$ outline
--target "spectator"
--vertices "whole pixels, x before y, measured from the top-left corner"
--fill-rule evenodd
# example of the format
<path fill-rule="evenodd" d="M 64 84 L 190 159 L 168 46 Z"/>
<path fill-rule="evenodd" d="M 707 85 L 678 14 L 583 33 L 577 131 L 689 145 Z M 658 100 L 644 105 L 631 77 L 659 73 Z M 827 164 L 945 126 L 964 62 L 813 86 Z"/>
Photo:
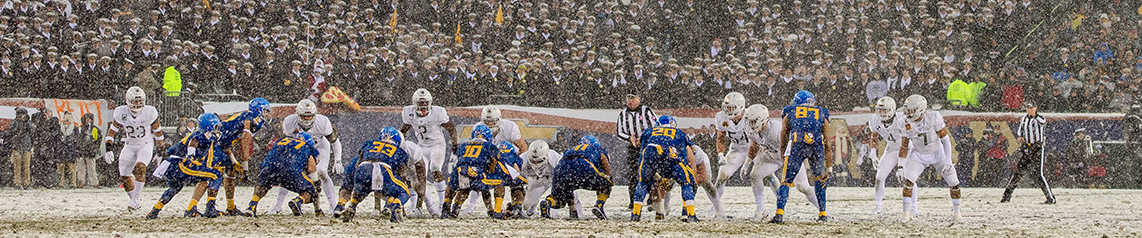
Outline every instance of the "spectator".
<path fill-rule="evenodd" d="M 60 120 L 59 125 L 62 134 L 61 143 L 56 146 L 67 149 L 57 150 L 58 151 L 56 164 L 60 188 L 75 188 L 82 183 L 77 183 L 77 172 L 76 167 L 80 158 L 79 154 L 80 146 L 83 137 L 78 128 L 73 121 L 74 115 L 69 111 L 65 111 Z"/>
<path fill-rule="evenodd" d="M 76 171 L 75 176 L 77 181 L 75 186 L 82 188 L 90 186 L 96 188 L 101 188 L 99 181 L 99 174 L 97 168 L 97 164 L 100 144 L 103 134 L 99 127 L 94 124 L 94 114 L 87 113 L 82 116 L 80 125 L 77 129 L 76 164 Z"/>
<path fill-rule="evenodd" d="M 36 152 L 33 160 L 37 168 L 32 175 L 36 178 L 34 184 L 45 187 L 52 187 L 56 184 L 52 182 L 53 178 L 51 176 L 57 162 L 60 158 L 58 149 L 62 139 L 62 132 L 60 128 L 59 119 L 50 112 L 46 111 L 46 108 L 39 108 L 37 113 L 32 115 L 32 121 L 35 126 L 34 143 Z"/>
<path fill-rule="evenodd" d="M 1085 128 L 1079 128 L 1074 131 L 1074 136 L 1070 142 L 1064 154 L 1065 163 L 1063 163 L 1064 167 L 1069 175 L 1076 178 L 1077 184 L 1089 184 L 1091 181 L 1087 175 L 1086 168 L 1092 164 L 1094 154 L 1091 139 L 1085 132 Z"/>
<path fill-rule="evenodd" d="M 16 117 L 10 124 L 7 130 L 7 147 L 12 150 L 10 159 L 13 167 L 13 184 L 18 189 L 27 189 L 31 186 L 30 173 L 30 164 L 33 154 L 35 146 L 33 139 L 35 136 L 35 131 L 34 126 L 30 120 L 27 109 L 18 106 L 15 110 Z"/>
<path fill-rule="evenodd" d="M 1007 139 L 1004 135 L 996 133 L 990 125 L 983 130 L 983 136 L 976 143 L 976 148 L 979 158 L 978 170 L 976 178 L 976 184 L 980 186 L 994 187 L 1001 186 L 1000 182 L 1005 178 L 1004 171 L 1008 169 L 1006 160 L 1008 144 Z"/>

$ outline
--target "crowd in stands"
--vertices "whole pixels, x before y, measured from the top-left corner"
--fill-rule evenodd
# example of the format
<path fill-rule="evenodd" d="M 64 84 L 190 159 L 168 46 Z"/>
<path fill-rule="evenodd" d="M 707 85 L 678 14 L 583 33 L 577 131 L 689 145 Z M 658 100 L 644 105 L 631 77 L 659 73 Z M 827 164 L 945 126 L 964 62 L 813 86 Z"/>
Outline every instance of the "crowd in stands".
<path fill-rule="evenodd" d="M 1122 112 L 1137 98 L 1142 80 L 1134 71 L 1142 70 L 1137 29 L 1142 27 L 1139 5 L 1120 1 L 950 0 L 729 0 L 725 1 L 661 0 L 546 1 L 524 0 L 267 0 L 105 0 L 5 0 L 0 13 L 0 97 L 116 99 L 130 86 L 141 86 L 157 95 L 180 96 L 179 91 L 201 95 L 234 94 L 287 103 L 337 87 L 364 105 L 406 105 L 413 90 L 425 87 L 434 93 L 437 105 L 464 106 L 493 103 L 572 108 L 619 108 L 621 95 L 637 91 L 655 108 L 718 107 L 721 97 L 731 91 L 743 92 L 750 104 L 782 105 L 800 88 L 816 92 L 823 106 L 842 111 L 865 106 L 876 97 L 920 94 L 935 100 L 947 99 L 948 85 L 957 80 L 987 86 L 975 87 L 980 110 L 1014 110 L 1022 99 L 1041 102 L 1044 111 L 1091 112 Z"/>

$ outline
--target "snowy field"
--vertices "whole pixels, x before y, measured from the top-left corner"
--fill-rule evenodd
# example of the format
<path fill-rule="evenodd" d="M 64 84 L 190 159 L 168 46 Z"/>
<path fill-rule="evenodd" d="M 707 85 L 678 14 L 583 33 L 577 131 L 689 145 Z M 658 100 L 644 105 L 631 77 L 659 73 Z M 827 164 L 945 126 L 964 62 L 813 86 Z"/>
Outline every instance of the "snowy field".
<path fill-rule="evenodd" d="M 645 216 L 643 223 L 628 222 L 626 187 L 616 187 L 606 210 L 612 220 L 601 222 L 588 213 L 583 215 L 592 219 L 578 221 L 534 219 L 528 220 L 496 221 L 485 217 L 481 204 L 474 213 L 455 220 L 423 219 L 412 218 L 398 225 L 378 218 L 370 200 L 360 206 L 367 209 L 352 223 L 342 223 L 329 217 L 313 218 L 311 205 L 303 207 L 308 216 L 266 215 L 258 218 L 226 217 L 213 219 L 181 217 L 190 196 L 190 189 L 177 196 L 156 221 L 142 218 L 161 193 L 163 188 L 147 188 L 144 192 L 144 211 L 125 212 L 126 196 L 120 189 L 48 190 L 0 190 L 0 235 L 4 237 L 259 237 L 278 234 L 311 237 L 348 237 L 371 236 L 402 237 L 629 237 L 648 235 L 671 237 L 737 237 L 771 235 L 782 237 L 823 236 L 832 237 L 1142 237 L 1142 190 L 1112 190 L 1056 189 L 1058 205 L 1042 205 L 1042 194 L 1035 188 L 1017 190 L 1012 203 L 999 204 L 1001 189 L 965 189 L 963 206 L 964 222 L 952 222 L 947 188 L 921 188 L 921 216 L 906 224 L 898 221 L 900 213 L 899 188 L 889 188 L 885 204 L 885 214 L 870 216 L 873 188 L 830 188 L 828 205 L 833 221 L 826 223 L 813 223 L 816 213 L 800 193 L 792 192 L 785 225 L 774 225 L 750 220 L 753 200 L 747 187 L 727 188 L 726 209 L 731 219 L 708 219 L 710 205 L 703 192 L 698 192 L 698 213 L 704 222 L 692 224 L 679 222 L 680 204 L 676 190 L 671 216 L 662 221 L 653 221 L 653 215 Z M 252 193 L 252 187 L 241 187 L 237 194 L 238 206 L 244 208 Z M 273 205 L 275 194 L 263 199 L 260 209 L 265 212 Z M 767 212 L 773 214 L 773 193 L 767 190 Z M 593 203 L 594 193 L 580 191 L 580 197 Z M 566 209 L 552 210 L 558 217 L 567 217 Z M 225 202 L 219 197 L 219 208 L 225 209 Z"/>

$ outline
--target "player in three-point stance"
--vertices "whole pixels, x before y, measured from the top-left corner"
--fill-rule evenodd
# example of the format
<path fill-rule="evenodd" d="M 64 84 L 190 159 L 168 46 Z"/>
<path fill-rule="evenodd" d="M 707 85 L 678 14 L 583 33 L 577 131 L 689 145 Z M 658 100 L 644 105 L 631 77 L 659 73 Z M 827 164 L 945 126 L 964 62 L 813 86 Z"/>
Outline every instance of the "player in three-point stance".
<path fill-rule="evenodd" d="M 608 153 L 594 136 L 588 135 L 581 138 L 576 146 L 564 153 L 560 161 L 553 171 L 552 192 L 545 200 L 540 203 L 540 212 L 542 217 L 551 219 L 550 210 L 562 208 L 573 201 L 575 190 L 582 189 L 597 191 L 597 202 L 591 209 L 592 213 L 600 219 L 607 219 L 604 210 L 604 206 L 613 186 Z"/>
<path fill-rule="evenodd" d="M 746 135 L 749 130 L 748 126 L 742 119 L 746 104 L 744 96 L 737 92 L 731 92 L 724 97 L 722 103 L 722 111 L 715 114 L 716 146 L 719 166 L 717 178 L 715 182 L 717 197 L 711 201 L 714 205 L 715 217 L 725 217 L 721 207 L 720 201 L 724 193 L 726 183 L 748 160 L 747 152 L 750 145 Z M 760 180 L 753 185 L 761 185 Z M 759 207 L 764 205 L 758 204 Z M 755 186 L 755 190 L 759 188 Z"/>
<path fill-rule="evenodd" d="M 402 138 L 400 133 L 396 128 L 386 127 L 379 134 L 377 139 L 366 141 L 360 149 L 359 159 L 352 175 L 355 187 L 351 199 L 340 216 L 343 222 L 350 222 L 354 216 L 358 203 L 364 199 L 370 194 L 374 194 L 378 197 L 385 197 L 387 201 L 381 213 L 389 216 L 391 222 L 398 222 L 404 219 L 403 204 L 408 200 L 410 192 L 408 187 L 399 174 L 409 162 L 409 155 L 401 148 Z"/>
<path fill-rule="evenodd" d="M 145 218 L 150 219 L 156 219 L 161 210 L 180 192 L 185 185 L 194 185 L 195 189 L 190 202 L 184 216 L 189 217 L 204 216 L 197 208 L 198 201 L 207 191 L 209 182 L 220 177 L 222 164 L 229 163 L 229 160 L 220 149 L 220 134 L 217 130 L 221 123 L 215 114 L 209 113 L 201 115 L 198 119 L 198 127 L 196 131 L 181 140 L 168 149 L 168 157 L 156 172 L 156 176 L 167 180 L 168 188 Z"/>
<path fill-rule="evenodd" d="M 428 163 L 420 151 L 420 147 L 413 142 L 405 140 L 405 136 L 397 130 L 400 140 L 399 139 L 400 148 L 408 155 L 408 160 L 406 166 L 401 170 L 393 172 L 404 178 L 416 178 L 420 175 L 425 174 L 425 166 Z M 346 164 L 345 173 L 346 175 L 339 190 L 339 195 L 338 204 L 334 209 L 333 218 L 340 218 L 341 212 L 352 197 L 356 185 L 355 174 L 356 169 L 361 157 L 360 154 Z M 408 188 L 416 190 L 410 191 L 410 200 L 417 194 L 424 194 L 425 187 L 421 184 L 417 185 L 422 181 L 404 179 L 403 181 Z M 375 197 L 377 210 L 382 210 L 386 200 L 382 200 L 381 196 Z M 424 214 L 419 207 L 410 207 L 413 212 L 410 216 L 415 216 Z M 403 205 L 410 206 L 417 206 L 406 201 Z"/>
<path fill-rule="evenodd" d="M 418 208 L 421 201 L 428 203 L 428 211 L 433 214 L 440 214 L 440 208 L 433 203 L 444 201 L 446 186 L 446 161 L 450 151 L 456 150 L 459 137 L 454 125 L 450 120 L 446 110 L 442 107 L 432 105 L 433 99 L 432 94 L 427 90 L 422 88 L 416 90 L 412 97 L 413 105 L 405 106 L 402 111 L 401 117 L 404 124 L 400 129 L 403 134 L 409 135 L 409 130 L 413 131 L 421 151 L 428 160 L 428 172 L 431 176 L 437 197 L 433 198 L 428 194 L 420 194 L 416 197 Z M 445 146 L 444 130 L 448 132 L 451 137 L 451 150 Z M 417 175 L 417 184 L 427 185 L 427 175 Z M 417 188 L 418 192 L 424 188 Z"/>
<path fill-rule="evenodd" d="M 282 139 L 275 143 L 259 166 L 258 182 L 246 212 L 257 217 L 257 206 L 261 198 L 275 186 L 300 194 L 289 202 L 288 206 L 296 217 L 302 215 L 301 204 L 312 203 L 316 213 L 320 211 L 320 207 L 315 201 L 317 185 L 313 178 L 318 171 L 316 157 L 320 152 L 314 147 L 316 143 L 311 135 L 303 131 Z"/>
<path fill-rule="evenodd" d="M 745 120 L 751 131 L 747 134 L 750 144 L 748 158 L 752 158 L 754 165 L 753 169 L 749 175 L 753 181 L 753 192 L 757 206 L 755 213 L 754 220 L 762 220 L 766 216 L 764 205 L 764 186 L 761 182 L 763 178 L 771 178 L 773 174 L 783 167 L 784 163 L 780 150 L 781 146 L 781 135 L 783 128 L 781 121 L 773 120 L 769 117 L 769 109 L 762 104 L 753 104 L 745 111 Z M 814 188 L 810 186 L 805 166 L 801 166 L 794 179 L 793 183 L 800 192 L 804 194 L 811 204 L 818 207 L 818 199 L 815 194 Z M 778 191 L 778 182 L 774 181 L 771 188 L 776 195 Z"/>
<path fill-rule="evenodd" d="M 535 140 L 529 146 L 528 151 L 520 156 L 526 161 L 525 165 L 521 167 L 521 174 L 528 179 L 527 188 L 523 205 L 523 209 L 529 217 L 535 214 L 538 210 L 538 206 L 541 199 L 545 198 L 549 189 L 552 189 L 553 174 L 554 169 L 558 164 L 562 158 L 562 154 L 550 149 L 548 142 L 541 140 Z M 577 219 L 581 209 L 576 197 L 575 200 L 574 208 L 571 208 L 572 219 Z"/>
<path fill-rule="evenodd" d="M 829 113 L 827 109 L 815 105 L 815 97 L 811 92 L 804 90 L 797 92 L 793 100 L 793 105 L 786 106 L 782 111 L 783 125 L 783 131 L 781 135 L 782 148 L 785 148 L 785 162 L 782 170 L 784 175 L 782 183 L 777 192 L 777 209 L 770 223 L 782 223 L 786 203 L 788 198 L 789 188 L 794 186 L 795 178 L 806 160 L 809 167 L 807 171 L 813 174 L 810 179 L 814 184 L 815 193 L 817 197 L 818 221 L 827 221 L 826 204 L 826 184 L 832 168 L 833 164 L 828 138 L 829 132 Z"/>
<path fill-rule="evenodd" d="M 502 198 L 503 190 L 502 181 L 488 175 L 495 170 L 500 152 L 496 145 L 490 142 L 493 133 L 487 126 L 478 125 L 473 128 L 470 141 L 461 145 L 456 151 L 458 158 L 455 168 L 451 171 L 441 213 L 441 218 L 456 218 L 459 214 L 460 206 L 467 198 L 472 190 L 482 192 L 494 189 L 496 196 Z M 488 215 L 496 219 L 500 219 L 504 216 L 501 212 L 502 204 L 490 204 L 490 197 L 484 197 L 485 205 L 490 205 Z"/>
<path fill-rule="evenodd" d="M 151 161 L 156 145 L 163 144 L 164 136 L 158 118 L 158 112 L 153 106 L 145 105 L 146 95 L 143 89 L 138 87 L 130 87 L 125 94 L 127 105 L 117 107 L 113 112 L 109 131 L 104 138 L 105 143 L 109 146 L 115 143 L 115 135 L 122 134 L 122 140 L 125 144 L 119 154 L 118 161 L 119 174 L 122 186 L 129 196 L 128 210 L 136 210 L 140 208 L 140 196 L 146 180 L 146 168 Z M 106 152 L 105 159 L 109 164 L 114 157 L 113 152 Z"/>
<path fill-rule="evenodd" d="M 876 148 L 877 136 L 883 138 L 886 143 L 884 151 L 878 162 L 876 175 L 875 206 L 872 212 L 873 216 L 882 213 L 882 203 L 885 191 L 885 183 L 889 174 L 896 170 L 896 175 L 903 183 L 903 168 L 907 160 L 899 156 L 901 145 L 904 120 L 894 120 L 900 117 L 896 111 L 896 104 L 894 99 L 886 96 L 878 99 L 874 106 L 875 114 L 869 120 L 868 127 L 872 133 L 873 142 L 872 147 Z M 911 208 L 912 215 L 918 214 L 918 202 L 914 196 L 918 187 L 913 183 L 913 197 L 903 199 L 911 199 L 912 209 Z"/>
<path fill-rule="evenodd" d="M 504 218 L 516 219 L 520 219 L 524 218 L 523 203 L 526 193 L 525 187 L 530 180 L 520 173 L 523 160 L 514 144 L 507 141 L 502 141 L 497 144 L 500 152 L 499 157 L 495 172 L 491 174 L 504 182 L 501 185 L 501 189 L 510 190 L 510 195 L 512 196 L 512 200 L 506 211 L 504 211 Z M 504 195 L 502 194 L 494 198 L 494 202 L 498 204 L 503 204 Z"/>
<path fill-rule="evenodd" d="M 282 122 L 282 133 L 288 135 L 292 135 L 301 132 L 306 132 L 312 136 L 316 142 L 314 146 L 320 153 L 316 155 L 317 165 L 316 179 L 320 182 L 320 190 L 328 200 L 330 209 L 337 205 L 337 192 L 334 188 L 330 173 L 343 173 L 345 167 L 342 163 L 342 149 L 337 130 L 326 116 L 317 114 L 317 105 L 308 99 L 302 99 L 295 108 L 295 114 L 287 116 Z M 270 213 L 276 213 L 280 210 L 288 191 L 284 187 L 278 191 L 277 203 Z M 329 170 L 330 157 L 332 157 L 333 171 Z M 323 215 L 322 210 L 317 209 L 318 215 Z M 314 207 L 321 208 L 316 202 Z"/>
<path fill-rule="evenodd" d="M 641 145 L 641 155 L 638 162 L 639 181 L 635 190 L 635 199 L 632 211 L 631 221 L 638 221 L 642 218 L 640 214 L 649 188 L 657 183 L 656 175 L 660 177 L 672 179 L 680 183 L 686 222 L 698 222 L 694 209 L 694 172 L 691 166 L 693 162 L 693 144 L 685 133 L 677 129 L 675 119 L 667 114 L 657 118 L 657 126 L 649 130 L 644 130 L 640 137 Z M 660 218 L 663 211 L 656 211 Z"/>
<path fill-rule="evenodd" d="M 215 216 L 217 210 L 213 207 L 220 184 L 226 191 L 227 207 L 224 214 L 230 216 L 248 216 L 252 215 L 241 211 L 235 206 L 234 194 L 237 175 L 245 172 L 248 168 L 247 164 L 253 152 L 253 134 L 258 132 L 266 120 L 265 116 L 270 109 L 269 102 L 263 98 L 255 98 L 249 103 L 247 111 L 236 114 L 227 119 L 222 120 L 219 128 L 221 149 L 227 153 L 232 163 L 224 164 L 222 169 L 223 175 L 211 183 L 208 197 L 207 216 Z M 235 148 L 234 144 L 239 144 Z"/>
<path fill-rule="evenodd" d="M 901 146 L 899 153 L 899 157 L 908 159 L 904 168 L 903 209 L 903 221 L 908 221 L 912 218 L 909 210 L 914 199 L 912 188 L 922 172 L 929 166 L 933 167 L 943 178 L 950 188 L 950 195 L 953 206 L 953 216 L 956 221 L 961 220 L 960 207 L 961 201 L 959 183 L 956 170 L 951 158 L 952 150 L 949 131 L 940 113 L 935 111 L 927 111 L 928 104 L 925 98 L 919 95 L 911 95 L 904 102 L 903 109 L 906 120 L 903 124 Z"/>

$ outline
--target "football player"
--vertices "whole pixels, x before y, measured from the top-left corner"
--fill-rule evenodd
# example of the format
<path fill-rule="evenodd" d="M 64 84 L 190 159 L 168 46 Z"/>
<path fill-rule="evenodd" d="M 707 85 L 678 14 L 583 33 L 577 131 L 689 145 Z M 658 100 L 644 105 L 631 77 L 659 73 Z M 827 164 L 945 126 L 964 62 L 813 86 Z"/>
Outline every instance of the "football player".
<path fill-rule="evenodd" d="M 326 116 L 317 114 L 317 104 L 307 99 L 302 99 L 295 108 L 295 114 L 287 116 L 282 122 L 282 133 L 288 135 L 292 135 L 301 132 L 306 132 L 314 138 L 316 150 L 321 153 L 315 155 L 317 159 L 317 168 L 316 177 L 320 182 L 320 189 L 328 200 L 330 209 L 337 205 L 336 195 L 337 191 L 333 188 L 333 182 L 330 176 L 330 172 L 342 174 L 345 167 L 342 163 L 342 148 L 336 128 Z M 277 203 L 270 213 L 278 212 L 288 192 L 285 188 L 280 188 Z M 333 171 L 329 170 L 330 157 L 332 157 Z M 319 208 L 318 215 L 323 213 Z M 320 207 L 315 202 L 315 207 Z"/>
<path fill-rule="evenodd" d="M 584 189 L 596 191 L 597 195 L 597 202 L 591 209 L 592 213 L 599 219 L 608 219 L 604 211 L 604 207 L 613 186 L 608 153 L 594 136 L 588 135 L 580 139 L 578 145 L 564 153 L 559 163 L 553 170 L 552 192 L 545 200 L 540 203 L 540 211 L 542 217 L 551 219 L 550 210 L 562 208 L 573 200 L 575 190 Z"/>
<path fill-rule="evenodd" d="M 295 216 L 300 216 L 302 213 L 300 209 L 302 204 L 313 203 L 316 213 L 320 216 L 320 207 L 315 201 L 317 185 L 313 178 L 319 170 L 315 157 L 321 152 L 313 146 L 317 143 L 311 135 L 304 131 L 297 133 L 291 137 L 284 138 L 275 143 L 259 166 L 258 182 L 246 212 L 257 217 L 257 206 L 260 200 L 274 185 L 299 194 L 287 204 Z"/>
<path fill-rule="evenodd" d="M 906 121 L 898 126 L 904 127 L 900 129 L 902 136 L 899 158 L 906 158 L 904 169 L 903 208 L 903 221 L 908 221 L 912 218 L 909 210 L 915 198 L 912 189 L 920 175 L 927 167 L 931 166 L 936 170 L 949 186 L 954 220 L 959 222 L 962 218 L 960 211 L 961 197 L 958 176 L 951 158 L 952 150 L 949 131 L 942 116 L 937 111 L 927 111 L 928 104 L 925 98 L 919 95 L 912 95 L 905 99 L 903 108 Z"/>
<path fill-rule="evenodd" d="M 185 185 L 194 185 L 195 189 L 192 198 L 184 215 L 186 217 L 196 217 L 204 215 L 196 209 L 198 201 L 207 191 L 209 182 L 219 178 L 221 173 L 218 169 L 225 163 L 229 162 L 220 150 L 219 138 L 221 133 L 217 130 L 221 123 L 215 114 L 209 113 L 201 115 L 198 119 L 198 129 L 167 150 L 169 158 L 164 161 L 165 167 L 158 177 L 167 179 L 168 188 L 162 195 L 151 211 L 145 218 L 150 219 L 156 219 L 161 210 L 180 192 Z"/>
<path fill-rule="evenodd" d="M 358 203 L 372 193 L 379 197 L 387 197 L 387 202 L 381 214 L 390 216 L 390 222 L 399 222 L 404 216 L 402 205 L 409 197 L 410 190 L 399 174 L 409 162 L 409 156 L 404 150 L 400 148 L 402 139 L 399 131 L 392 127 L 386 127 L 379 134 L 377 139 L 367 141 L 362 145 L 358 163 L 353 173 L 355 187 L 351 199 L 340 216 L 343 222 L 348 222 L 352 220 Z"/>
<path fill-rule="evenodd" d="M 433 99 L 432 94 L 427 90 L 422 88 L 415 91 L 412 98 L 414 104 L 403 108 L 401 117 L 404 124 L 399 131 L 408 136 L 411 129 L 421 151 L 428 160 L 428 171 L 433 179 L 437 197 L 436 201 L 444 201 L 446 187 L 445 178 L 445 163 L 450 151 L 457 150 L 458 136 L 455 126 L 450 120 L 446 110 L 442 107 L 432 105 Z M 451 137 L 451 150 L 445 147 L 444 131 L 448 132 Z M 429 204 L 429 212 L 433 214 L 441 214 L 436 206 L 432 205 L 432 200 L 426 200 Z M 419 175 L 416 179 L 420 182 L 427 183 L 427 175 Z M 430 199 L 430 196 L 426 195 L 417 197 L 424 199 Z"/>
<path fill-rule="evenodd" d="M 114 145 L 116 135 L 122 135 L 121 142 L 125 143 L 118 156 L 118 165 L 120 178 L 122 186 L 129 196 L 128 210 L 136 210 L 140 208 L 139 198 L 146 179 L 145 174 L 146 168 L 152 159 L 156 144 L 161 145 L 165 139 L 159 122 L 157 109 L 153 106 L 145 105 L 146 95 L 143 89 L 139 87 L 132 87 L 127 90 L 125 97 L 127 104 L 116 108 L 113 112 L 112 117 L 113 121 L 109 124 L 110 129 L 103 139 L 108 146 Z M 114 157 L 113 152 L 107 152 L 104 159 L 110 164 Z"/>
<path fill-rule="evenodd" d="M 868 127 L 872 133 L 872 138 L 881 137 L 886 142 L 884 152 L 879 159 L 877 166 L 875 196 L 875 206 L 872 215 L 879 215 L 882 211 L 882 203 L 885 191 L 885 183 L 889 174 L 896 170 L 896 174 L 903 184 L 903 170 L 906 160 L 899 156 L 901 146 L 902 136 L 901 131 L 904 120 L 895 120 L 898 116 L 895 100 L 888 96 L 878 99 L 874 107 L 875 113 L 869 120 Z M 913 183 L 913 197 L 904 199 L 911 199 L 913 208 L 911 209 L 912 215 L 918 214 L 918 203 L 915 197 L 918 186 Z M 871 146 L 875 148 L 878 141 L 874 139 Z"/>
<path fill-rule="evenodd" d="M 779 148 L 785 148 L 784 178 L 777 192 L 777 209 L 770 223 L 783 223 L 784 209 L 788 198 L 789 188 L 793 186 L 804 162 L 810 167 L 806 170 L 813 175 L 809 180 L 813 182 L 819 212 L 817 221 L 827 221 L 825 191 L 828 177 L 831 173 L 833 164 L 829 138 L 830 128 L 828 110 L 815 105 L 815 97 L 811 92 L 803 90 L 796 93 L 792 105 L 786 106 L 782 113 L 783 123 L 781 137 L 782 146 Z"/>

